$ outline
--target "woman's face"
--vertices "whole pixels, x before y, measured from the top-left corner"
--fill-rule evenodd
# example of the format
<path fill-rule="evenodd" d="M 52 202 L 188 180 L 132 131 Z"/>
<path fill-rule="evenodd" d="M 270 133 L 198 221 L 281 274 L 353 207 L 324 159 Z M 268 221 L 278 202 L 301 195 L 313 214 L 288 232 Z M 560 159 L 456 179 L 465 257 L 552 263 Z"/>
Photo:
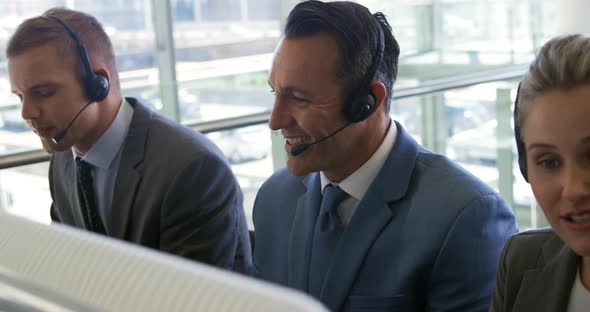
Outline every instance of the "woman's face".
<path fill-rule="evenodd" d="M 552 228 L 577 254 L 590 257 L 590 83 L 570 90 L 554 90 L 535 97 L 529 102 L 522 129 L 522 133 L 525 144 L 527 161 L 528 177 L 534 194 Z"/>

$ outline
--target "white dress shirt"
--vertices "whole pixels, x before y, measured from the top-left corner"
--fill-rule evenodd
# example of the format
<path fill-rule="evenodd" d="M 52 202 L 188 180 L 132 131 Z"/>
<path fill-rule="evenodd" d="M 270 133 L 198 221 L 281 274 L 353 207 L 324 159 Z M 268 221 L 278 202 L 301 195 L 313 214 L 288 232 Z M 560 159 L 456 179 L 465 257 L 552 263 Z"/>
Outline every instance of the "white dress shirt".
<path fill-rule="evenodd" d="M 590 305 L 590 291 L 583 286 L 580 276 L 580 272 L 578 272 L 571 291 L 568 305 L 567 312 L 584 312 L 589 311 Z"/>
<path fill-rule="evenodd" d="M 332 184 L 338 186 L 349 195 L 340 204 L 337 209 L 341 224 L 345 227 L 350 223 L 359 202 L 363 198 L 371 184 L 381 170 L 391 151 L 395 143 L 397 135 L 397 127 L 390 119 L 389 129 L 384 139 L 378 148 L 368 161 L 366 162 L 352 174 L 339 183 L 334 183 L 326 176 L 324 172 L 320 172 L 321 182 L 321 187 L 322 195 L 325 188 L 328 184 Z"/>

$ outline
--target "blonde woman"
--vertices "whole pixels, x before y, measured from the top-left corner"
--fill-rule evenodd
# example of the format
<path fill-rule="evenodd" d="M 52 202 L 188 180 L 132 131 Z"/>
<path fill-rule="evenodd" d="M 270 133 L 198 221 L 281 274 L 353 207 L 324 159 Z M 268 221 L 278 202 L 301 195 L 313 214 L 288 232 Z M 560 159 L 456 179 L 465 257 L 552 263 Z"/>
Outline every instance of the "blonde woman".
<path fill-rule="evenodd" d="M 521 172 L 530 184 L 536 198 L 552 228 L 520 233 L 508 241 L 503 252 L 497 275 L 497 280 L 490 311 L 590 311 L 590 38 L 582 35 L 569 35 L 555 38 L 545 44 L 521 81 L 515 107 L 515 129 Z"/>

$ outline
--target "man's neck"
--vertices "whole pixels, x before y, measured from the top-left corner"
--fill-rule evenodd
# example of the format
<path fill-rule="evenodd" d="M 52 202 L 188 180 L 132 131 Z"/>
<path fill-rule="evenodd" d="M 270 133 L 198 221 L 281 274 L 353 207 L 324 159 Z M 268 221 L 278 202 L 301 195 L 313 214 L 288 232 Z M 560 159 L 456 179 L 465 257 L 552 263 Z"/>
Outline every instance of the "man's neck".
<path fill-rule="evenodd" d="M 343 164 L 331 170 L 325 170 L 324 172 L 327 178 L 332 182 L 339 183 L 351 175 L 367 162 L 377 150 L 382 143 L 386 136 L 392 123 L 391 119 L 388 117 L 386 118 L 381 118 L 374 121 L 375 128 L 371 129 L 368 129 L 369 134 L 352 145 L 357 152 L 351 151 L 347 153 L 342 153 L 340 163 Z"/>
<path fill-rule="evenodd" d="M 79 142 L 73 146 L 76 153 L 83 155 L 88 152 L 107 130 L 115 119 L 122 103 L 122 97 L 112 98 L 108 98 L 104 101 L 95 103 L 92 105 L 101 105 L 98 114 L 99 114 L 98 119 L 94 127 L 88 131 L 88 136 L 81 138 Z"/>

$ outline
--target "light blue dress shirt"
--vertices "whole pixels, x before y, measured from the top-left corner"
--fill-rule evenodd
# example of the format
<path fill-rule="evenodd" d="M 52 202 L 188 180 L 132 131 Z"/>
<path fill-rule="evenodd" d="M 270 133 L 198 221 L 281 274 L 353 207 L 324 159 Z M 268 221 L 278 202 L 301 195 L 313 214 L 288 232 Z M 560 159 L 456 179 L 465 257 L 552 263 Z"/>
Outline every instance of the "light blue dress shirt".
<path fill-rule="evenodd" d="M 102 221 L 108 234 L 110 231 L 109 226 L 109 222 L 113 208 L 112 203 L 116 179 L 121 158 L 123 144 L 127 135 L 133 114 L 133 108 L 124 98 L 118 112 L 114 120 L 106 131 L 85 155 L 80 155 L 72 148 L 74 158 L 80 156 L 85 161 L 93 165 L 93 186 L 95 191 L 98 210 Z"/>

